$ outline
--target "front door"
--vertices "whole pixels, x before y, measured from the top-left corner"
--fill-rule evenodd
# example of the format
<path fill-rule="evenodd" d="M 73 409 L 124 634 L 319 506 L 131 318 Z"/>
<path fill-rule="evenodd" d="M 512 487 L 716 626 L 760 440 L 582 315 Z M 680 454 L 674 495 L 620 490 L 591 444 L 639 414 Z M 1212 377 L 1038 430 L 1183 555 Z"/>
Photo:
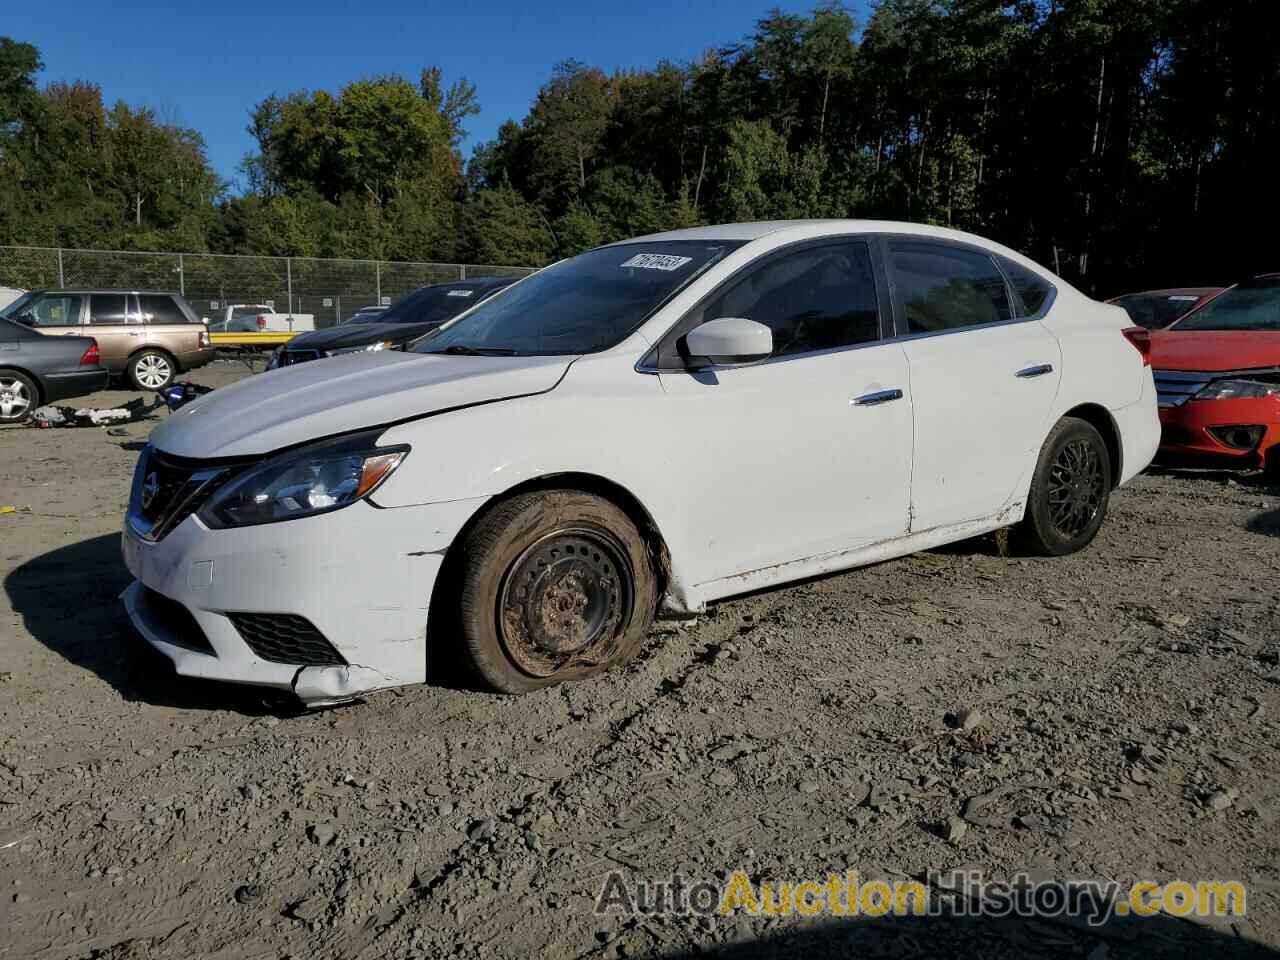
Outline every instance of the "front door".
<path fill-rule="evenodd" d="M 24 313 L 24 322 L 29 322 L 33 328 L 46 335 L 80 335 L 82 331 L 82 319 L 81 315 L 83 296 L 75 293 L 49 292 L 42 295 L 28 306 Z"/>
<path fill-rule="evenodd" d="M 654 454 L 667 462 L 686 514 L 678 519 L 694 540 L 692 579 L 699 584 L 860 547 L 906 534 L 910 480 L 911 400 L 906 357 L 900 344 L 882 341 L 880 301 L 868 246 L 863 240 L 841 239 L 784 251 L 746 269 L 714 293 L 677 327 L 679 331 L 721 317 L 744 317 L 770 326 L 775 350 L 769 360 L 749 366 L 660 371 L 672 425 L 684 440 Z"/>
<path fill-rule="evenodd" d="M 1019 319 L 1019 307 L 991 256 L 976 248 L 939 241 L 890 238 L 887 242 L 889 267 L 895 291 L 899 329 L 910 368 L 913 399 L 914 443 L 911 508 L 913 532 L 995 516 L 1025 491 L 1040 448 L 1051 426 L 1048 422 L 1061 375 L 1059 342 L 1037 319 Z"/>
<path fill-rule="evenodd" d="M 93 293 L 89 295 L 89 322 L 85 329 L 86 334 L 95 337 L 98 342 L 102 365 L 115 373 L 123 371 L 130 355 L 146 345 L 146 329 L 133 294 L 113 292 L 109 293 Z"/>

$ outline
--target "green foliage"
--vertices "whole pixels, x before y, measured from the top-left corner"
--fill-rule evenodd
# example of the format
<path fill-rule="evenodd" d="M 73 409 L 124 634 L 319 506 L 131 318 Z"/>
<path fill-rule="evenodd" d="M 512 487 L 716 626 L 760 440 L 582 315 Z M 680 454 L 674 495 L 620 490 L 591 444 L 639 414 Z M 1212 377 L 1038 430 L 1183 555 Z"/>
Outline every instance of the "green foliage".
<path fill-rule="evenodd" d="M 0 241 L 536 264 L 628 236 L 702 223 L 759 218 L 874 217 L 928 222 L 984 233 L 1051 265 L 1092 293 L 1135 287 L 1226 282 L 1263 265 L 1271 245 L 1240 225 L 1242 209 L 1258 224 L 1276 220 L 1275 157 L 1280 151 L 1280 60 L 1275 56 L 1273 0 L 876 0 L 861 26 L 841 4 L 825 0 L 811 14 L 771 12 L 742 41 L 712 48 L 694 62 L 613 73 L 572 60 L 554 66 L 526 116 L 504 122 L 492 142 L 476 145 L 464 177 L 459 144 L 479 101 L 474 86 L 428 67 L 414 83 L 396 76 L 357 81 L 337 91 L 298 92 L 268 98 L 252 109 L 250 129 L 259 147 L 246 161 L 249 192 L 230 198 L 208 167 L 199 135 L 122 104 L 106 109 L 90 83 L 36 84 L 40 55 L 31 45 L 0 38 L 0 185 Z"/>

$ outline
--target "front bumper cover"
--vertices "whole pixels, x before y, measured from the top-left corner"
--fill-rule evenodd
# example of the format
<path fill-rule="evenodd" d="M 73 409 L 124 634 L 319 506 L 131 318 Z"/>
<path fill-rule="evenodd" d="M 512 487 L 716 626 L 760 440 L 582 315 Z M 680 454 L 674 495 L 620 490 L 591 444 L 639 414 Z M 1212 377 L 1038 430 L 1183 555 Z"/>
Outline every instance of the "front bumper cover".
<path fill-rule="evenodd" d="M 143 638 L 172 661 L 178 674 L 290 690 L 310 706 L 337 701 L 380 688 L 423 682 L 426 672 L 426 627 L 430 600 L 446 548 L 484 498 L 423 506 L 381 509 L 363 501 L 331 513 L 284 522 L 214 531 L 190 516 L 157 543 L 143 539 L 127 523 L 121 538 L 125 564 L 137 580 L 121 595 L 126 611 Z M 346 665 L 315 665 L 275 662 L 258 656 L 236 629 L 229 613 L 292 614 L 308 620 L 340 654 Z M 149 590 L 184 606 L 203 637 L 181 637 L 171 618 L 160 617 L 147 601 Z"/>

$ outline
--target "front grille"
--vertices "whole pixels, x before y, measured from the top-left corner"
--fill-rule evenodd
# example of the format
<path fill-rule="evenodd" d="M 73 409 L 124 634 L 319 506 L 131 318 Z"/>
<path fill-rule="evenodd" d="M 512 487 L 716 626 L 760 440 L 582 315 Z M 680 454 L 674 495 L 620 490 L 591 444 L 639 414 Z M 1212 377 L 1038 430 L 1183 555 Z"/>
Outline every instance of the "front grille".
<path fill-rule="evenodd" d="M 147 539 L 157 542 L 200 509 L 221 486 L 240 471 L 242 466 L 207 466 L 197 461 L 184 461 L 169 457 L 153 449 L 147 453 L 140 466 L 130 506 L 130 516 L 134 529 Z"/>
<path fill-rule="evenodd" d="M 1153 374 L 1157 393 L 1158 405 L 1164 407 L 1179 407 L 1198 393 L 1210 382 L 1221 375 L 1201 372 L 1192 372 L 1161 370 L 1155 370 Z"/>
<path fill-rule="evenodd" d="M 306 666 L 345 666 L 346 661 L 320 632 L 305 618 L 292 614 L 248 613 L 228 613 L 227 615 L 244 641 L 259 658 L 272 662 Z"/>
<path fill-rule="evenodd" d="M 314 349 L 306 350 L 301 349 L 293 350 L 286 349 L 281 351 L 279 365 L 283 367 L 314 360 L 320 358 L 320 352 Z"/>
<path fill-rule="evenodd" d="M 206 635 L 187 607 L 181 603 L 147 587 L 143 587 L 142 600 L 144 614 L 165 641 L 199 652 L 212 655 L 216 654 Z"/>

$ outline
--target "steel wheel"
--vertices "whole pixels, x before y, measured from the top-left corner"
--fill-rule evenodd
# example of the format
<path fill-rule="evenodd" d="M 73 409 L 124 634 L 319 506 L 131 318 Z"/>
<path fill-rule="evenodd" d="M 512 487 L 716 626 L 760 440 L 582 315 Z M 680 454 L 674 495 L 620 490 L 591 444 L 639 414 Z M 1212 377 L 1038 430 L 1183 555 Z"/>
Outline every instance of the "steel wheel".
<path fill-rule="evenodd" d="M 1080 536 L 1089 526 L 1100 509 L 1105 495 L 1105 478 L 1100 456 L 1096 446 L 1084 439 L 1073 439 L 1061 448 L 1050 469 L 1047 487 L 1050 516 L 1055 529 L 1065 538 L 1070 539 Z"/>
<path fill-rule="evenodd" d="M 0 374 L 0 421 L 15 422 L 24 419 L 32 410 L 34 399 L 30 384 L 25 378 L 10 374 Z"/>
<path fill-rule="evenodd" d="M 504 649 L 520 670 L 535 678 L 549 678 L 574 665 L 591 666 L 607 661 L 614 653 L 624 626 L 629 622 L 633 603 L 632 574 L 624 547 L 609 532 L 587 528 L 569 528 L 546 535 L 528 547 L 512 565 L 505 576 L 498 604 L 498 632 Z"/>

